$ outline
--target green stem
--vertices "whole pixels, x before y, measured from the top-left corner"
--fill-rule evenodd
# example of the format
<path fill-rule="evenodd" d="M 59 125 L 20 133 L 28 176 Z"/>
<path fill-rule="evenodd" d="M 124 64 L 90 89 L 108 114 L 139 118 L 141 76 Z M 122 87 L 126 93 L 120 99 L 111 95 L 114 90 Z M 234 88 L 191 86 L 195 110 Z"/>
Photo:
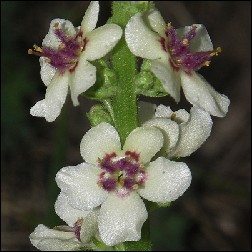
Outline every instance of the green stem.
<path fill-rule="evenodd" d="M 115 96 L 113 97 L 112 104 L 114 112 L 114 118 L 115 126 L 120 136 L 122 145 L 130 132 L 138 126 L 137 113 L 137 108 L 136 89 L 134 80 L 137 72 L 136 69 L 136 58 L 130 51 L 127 46 L 124 35 L 123 35 L 121 39 L 115 48 L 113 52 L 112 60 L 113 70 L 115 71 L 117 78 L 117 90 Z M 127 5 L 121 1 L 119 2 L 114 1 L 112 7 L 113 15 L 111 19 L 112 23 L 120 25 L 123 30 L 128 22 L 132 14 L 127 8 Z"/>
<path fill-rule="evenodd" d="M 135 56 L 130 51 L 127 46 L 124 35 L 123 36 L 113 51 L 112 58 L 112 66 L 117 78 L 116 86 L 117 86 L 116 93 L 112 100 L 113 113 L 115 126 L 120 136 L 122 145 L 123 145 L 128 134 L 138 126 L 137 109 L 137 100 L 135 79 L 137 72 L 137 61 Z M 112 16 L 109 22 L 119 25 L 124 30 L 126 25 L 131 17 L 138 12 L 143 10 L 143 6 L 133 5 L 128 1 L 113 1 L 112 10 Z M 141 240 L 137 242 L 126 242 L 115 246 L 115 250 L 126 251 L 150 251 L 151 249 L 149 223 L 149 219 L 143 224 Z M 148 4 L 145 8 L 149 8 Z M 141 10 L 137 9 L 141 7 Z"/>

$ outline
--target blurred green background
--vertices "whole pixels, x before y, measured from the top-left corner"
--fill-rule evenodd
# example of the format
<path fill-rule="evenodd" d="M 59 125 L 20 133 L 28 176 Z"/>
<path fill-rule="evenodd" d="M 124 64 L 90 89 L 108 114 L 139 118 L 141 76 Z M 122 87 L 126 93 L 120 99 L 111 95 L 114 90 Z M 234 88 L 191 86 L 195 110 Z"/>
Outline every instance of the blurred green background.
<path fill-rule="evenodd" d="M 151 214 L 151 230 L 155 250 L 165 251 L 169 250 L 224 251 L 251 250 L 251 89 L 251 1 L 155 1 L 166 22 L 172 22 L 175 27 L 200 23 L 206 26 L 215 47 L 222 46 L 222 54 L 214 58 L 209 68 L 199 70 L 216 90 L 228 96 L 232 101 L 226 118 L 213 118 L 214 123 L 211 135 L 201 148 L 189 157 L 182 159 L 191 169 L 193 179 L 190 187 L 183 196 L 176 201 L 168 208 L 159 209 Z M 69 19 L 75 26 L 79 25 L 90 1 L 1 1 L 1 156 L 1 251 L 37 251 L 29 242 L 28 236 L 40 222 L 51 226 L 63 223 L 53 214 L 53 205 L 59 191 L 49 189 L 56 188 L 54 178 L 57 171 L 64 166 L 78 164 L 83 161 L 79 152 L 80 140 L 89 127 L 85 114 L 93 103 L 84 98 L 80 98 L 81 106 L 74 108 L 69 96 L 60 116 L 54 123 L 48 123 L 42 118 L 32 117 L 29 113 L 30 107 L 43 98 L 45 93 L 45 87 L 40 78 L 40 69 L 38 58 L 27 54 L 27 50 L 35 44 L 40 45 L 49 28 L 50 21 L 55 18 Z M 174 109 L 182 107 L 191 108 L 182 95 L 182 102 L 177 105 L 171 98 L 153 99 L 140 98 L 146 101 L 168 104 Z M 102 2 L 98 25 L 103 25 L 110 14 L 110 2 Z"/>

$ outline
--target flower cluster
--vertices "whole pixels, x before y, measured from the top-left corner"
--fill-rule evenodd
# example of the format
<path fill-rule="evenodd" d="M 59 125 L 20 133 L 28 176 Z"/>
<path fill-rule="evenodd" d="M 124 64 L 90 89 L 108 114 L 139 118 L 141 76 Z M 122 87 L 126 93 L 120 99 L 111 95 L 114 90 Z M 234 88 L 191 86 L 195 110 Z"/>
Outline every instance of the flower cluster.
<path fill-rule="evenodd" d="M 199 24 L 176 29 L 170 23 L 166 25 L 160 13 L 145 2 L 125 1 L 125 5 L 151 8 L 146 12 L 134 13 L 125 26 L 125 36 L 122 37 L 123 31 L 120 26 L 111 22 L 101 27 L 95 29 L 98 19 L 99 5 L 98 1 L 92 1 L 88 8 L 79 27 L 75 28 L 69 20 L 55 19 L 51 22 L 49 31 L 40 47 L 36 45 L 27 52 L 40 57 L 41 73 L 42 80 L 47 87 L 44 99 L 36 103 L 30 110 L 31 115 L 45 118 L 50 123 L 58 117 L 65 102 L 69 86 L 74 107 L 79 105 L 78 96 L 86 91 L 97 82 L 99 74 L 93 61 L 102 58 L 115 47 L 118 41 L 124 42 L 127 50 L 131 52 L 133 57 L 140 57 L 151 61 L 149 73 L 154 75 L 161 83 L 165 91 L 179 103 L 181 86 L 186 98 L 193 105 L 188 113 L 184 108 L 174 112 L 170 107 L 162 105 L 157 106 L 151 103 L 139 102 L 138 114 L 139 125 L 133 128 L 123 142 L 115 120 L 111 101 L 103 101 L 109 109 L 103 113 L 109 114 L 109 124 L 104 117 L 83 136 L 80 145 L 80 154 L 84 160 L 80 165 L 63 167 L 56 175 L 56 182 L 61 191 L 55 203 L 55 212 L 68 225 L 58 226 L 51 229 L 41 224 L 37 226 L 30 236 L 31 243 L 40 250 L 50 251 L 101 250 L 101 245 L 111 247 L 127 241 L 140 241 L 143 223 L 149 218 L 145 202 L 154 204 L 169 203 L 180 197 L 189 188 L 192 177 L 189 167 L 183 162 L 178 161 L 178 158 L 189 156 L 199 148 L 210 135 L 213 123 L 210 116 L 224 117 L 228 111 L 229 99 L 215 90 L 196 71 L 205 66 L 209 66 L 211 58 L 221 52 L 221 48 L 214 49 L 210 38 L 204 26 Z M 121 119 L 126 123 L 125 114 L 121 114 Z"/>

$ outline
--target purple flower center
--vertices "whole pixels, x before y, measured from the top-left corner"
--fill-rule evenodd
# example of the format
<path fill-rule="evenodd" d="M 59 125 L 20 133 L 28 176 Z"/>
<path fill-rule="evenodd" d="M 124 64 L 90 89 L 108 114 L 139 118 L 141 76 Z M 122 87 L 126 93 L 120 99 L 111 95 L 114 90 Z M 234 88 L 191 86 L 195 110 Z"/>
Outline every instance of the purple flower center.
<path fill-rule="evenodd" d="M 78 64 L 78 59 L 82 51 L 84 51 L 86 46 L 88 42 L 87 38 L 83 36 L 83 34 L 81 31 L 77 33 L 75 37 L 69 36 L 64 30 L 60 28 L 58 23 L 55 23 L 54 27 L 54 31 L 53 31 L 56 36 L 61 42 L 57 49 L 50 48 L 45 46 L 41 48 L 35 45 L 34 46 L 34 50 L 30 49 L 28 50 L 28 54 L 32 54 L 38 56 L 46 58 L 46 62 L 61 72 L 59 73 L 64 73 L 67 69 L 71 73 L 74 71 Z"/>
<path fill-rule="evenodd" d="M 178 71 L 181 69 L 190 75 L 194 71 L 199 69 L 204 66 L 209 66 L 211 57 L 221 52 L 221 48 L 219 46 L 216 50 L 210 51 L 190 52 L 190 41 L 196 36 L 196 32 L 197 26 L 192 24 L 191 28 L 184 36 L 180 37 L 178 36 L 176 31 L 170 23 L 169 23 L 166 30 L 165 34 L 168 39 L 161 37 L 160 41 L 163 51 L 169 52 L 170 56 L 169 61 L 174 71 Z"/>
<path fill-rule="evenodd" d="M 98 185 L 104 189 L 110 192 L 115 190 L 120 196 L 128 195 L 131 191 L 136 190 L 141 186 L 143 186 L 145 182 L 146 178 L 146 174 L 145 170 L 143 166 L 139 161 L 139 154 L 130 151 L 126 151 L 124 157 L 117 157 L 116 153 L 106 154 L 103 158 L 99 160 L 99 165 L 102 170 L 99 176 Z"/>

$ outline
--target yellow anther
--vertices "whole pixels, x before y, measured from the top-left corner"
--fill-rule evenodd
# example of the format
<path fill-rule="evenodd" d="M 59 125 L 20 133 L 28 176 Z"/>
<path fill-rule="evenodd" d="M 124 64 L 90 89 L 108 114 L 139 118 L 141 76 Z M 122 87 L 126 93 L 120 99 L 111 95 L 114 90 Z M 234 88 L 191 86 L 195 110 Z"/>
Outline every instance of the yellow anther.
<path fill-rule="evenodd" d="M 42 48 L 36 45 L 36 44 L 34 45 L 33 46 L 35 51 L 40 52 L 42 52 Z"/>
<path fill-rule="evenodd" d="M 54 24 L 54 28 L 57 29 L 59 29 L 59 23 L 58 22 Z"/>
<path fill-rule="evenodd" d="M 51 59 L 47 57 L 46 56 L 45 61 L 46 63 L 50 63 L 51 61 Z"/>
<path fill-rule="evenodd" d="M 172 119 L 170 120 L 174 120 L 176 117 L 176 113 L 172 113 L 170 118 Z"/>
<path fill-rule="evenodd" d="M 222 50 L 221 47 L 217 47 L 216 51 L 219 53 L 223 51 Z"/>
<path fill-rule="evenodd" d="M 206 61 L 202 64 L 205 66 L 209 66 L 211 61 Z"/>
<path fill-rule="evenodd" d="M 139 186 L 137 185 L 139 184 L 136 184 L 131 187 L 135 190 L 137 190 Z"/>
<path fill-rule="evenodd" d="M 29 55 L 33 54 L 33 50 L 31 49 L 29 49 L 28 52 L 28 54 L 31 54 Z"/>
<path fill-rule="evenodd" d="M 182 42 L 183 44 L 184 45 L 188 45 L 188 41 L 189 42 L 187 38 L 185 38 L 185 40 L 184 38 Z"/>
<path fill-rule="evenodd" d="M 170 21 L 167 25 L 168 29 L 171 28 L 172 28 L 172 23 Z"/>
<path fill-rule="evenodd" d="M 63 49 L 67 46 L 63 43 L 62 43 L 59 45 L 60 49 Z"/>
<path fill-rule="evenodd" d="M 197 27 L 196 23 L 195 25 L 194 23 L 191 27 L 194 29 L 198 28 Z"/>

